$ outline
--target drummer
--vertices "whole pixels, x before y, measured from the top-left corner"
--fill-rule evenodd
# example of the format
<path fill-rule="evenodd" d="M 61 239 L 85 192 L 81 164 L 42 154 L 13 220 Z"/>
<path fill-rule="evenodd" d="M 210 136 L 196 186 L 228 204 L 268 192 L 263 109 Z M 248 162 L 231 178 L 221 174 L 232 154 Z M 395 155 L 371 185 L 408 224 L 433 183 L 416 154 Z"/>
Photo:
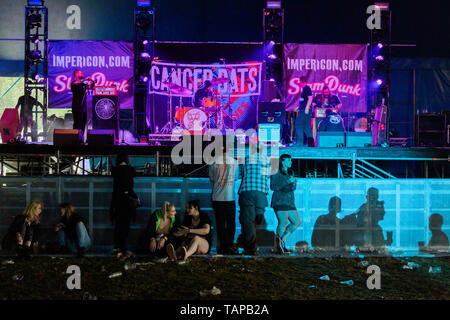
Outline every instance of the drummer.
<path fill-rule="evenodd" d="M 312 103 L 313 108 L 314 107 L 329 108 L 337 108 L 338 112 L 340 109 L 342 104 L 337 96 L 331 94 L 330 89 L 326 86 L 323 87 L 322 93 L 317 95 L 314 99 Z"/>
<path fill-rule="evenodd" d="M 213 96 L 212 88 L 212 84 L 210 80 L 205 80 L 199 87 L 197 91 L 195 92 L 193 102 L 193 106 L 196 107 L 203 107 L 202 102 L 204 98 L 208 98 Z"/>

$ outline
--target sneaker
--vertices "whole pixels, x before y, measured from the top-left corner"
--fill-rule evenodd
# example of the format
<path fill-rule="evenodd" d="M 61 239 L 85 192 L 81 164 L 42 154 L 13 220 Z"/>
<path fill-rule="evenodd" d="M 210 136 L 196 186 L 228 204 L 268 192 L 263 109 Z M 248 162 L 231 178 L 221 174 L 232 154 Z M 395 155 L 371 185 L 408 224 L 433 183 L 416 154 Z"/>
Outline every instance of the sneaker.
<path fill-rule="evenodd" d="M 175 262 L 177 261 L 177 257 L 175 251 L 175 250 L 172 244 L 168 244 L 166 248 L 166 251 L 171 260 Z"/>

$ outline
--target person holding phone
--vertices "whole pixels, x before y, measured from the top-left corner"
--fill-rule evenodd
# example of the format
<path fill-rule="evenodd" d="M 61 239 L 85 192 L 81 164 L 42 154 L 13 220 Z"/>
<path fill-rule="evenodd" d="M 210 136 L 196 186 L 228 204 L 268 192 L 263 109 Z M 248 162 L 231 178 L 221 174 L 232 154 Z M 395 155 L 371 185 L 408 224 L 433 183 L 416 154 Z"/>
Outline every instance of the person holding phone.
<path fill-rule="evenodd" d="M 291 169 L 292 163 L 291 155 L 284 154 L 281 155 L 279 160 L 280 164 L 278 172 L 271 176 L 270 181 L 270 187 L 273 191 L 271 206 L 274 210 L 278 221 L 276 240 L 276 252 L 280 254 L 289 252 L 285 245 L 285 242 L 300 225 L 300 219 L 295 204 L 294 190 L 296 189 L 296 180 Z"/>

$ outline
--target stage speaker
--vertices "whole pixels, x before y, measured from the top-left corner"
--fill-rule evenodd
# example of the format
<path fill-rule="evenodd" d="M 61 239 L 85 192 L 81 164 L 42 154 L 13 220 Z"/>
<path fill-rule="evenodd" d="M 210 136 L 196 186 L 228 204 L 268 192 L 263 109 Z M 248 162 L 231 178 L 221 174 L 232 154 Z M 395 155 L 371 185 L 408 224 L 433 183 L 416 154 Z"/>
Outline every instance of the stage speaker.
<path fill-rule="evenodd" d="M 342 130 L 342 132 L 337 132 L 319 131 L 318 134 L 318 147 L 343 147 L 345 144 L 345 134 Z"/>
<path fill-rule="evenodd" d="M 53 144 L 56 146 L 76 146 L 82 144 L 84 139 L 83 134 L 81 129 L 54 129 L 53 138 Z"/>
<path fill-rule="evenodd" d="M 260 123 L 258 126 L 258 138 L 260 142 L 279 142 L 281 138 L 281 125 L 278 123 Z"/>
<path fill-rule="evenodd" d="M 114 145 L 116 136 L 115 135 L 115 130 L 107 129 L 95 129 L 91 130 L 88 130 L 87 139 L 88 146 L 89 145 L 93 145 L 110 146 Z"/>
<path fill-rule="evenodd" d="M 95 95 L 92 100 L 92 129 L 117 129 L 118 125 L 118 117 L 117 113 L 119 106 L 118 97 L 115 95 Z"/>
<path fill-rule="evenodd" d="M 5 143 L 14 141 L 17 137 L 19 133 L 20 127 L 20 122 L 19 117 L 18 110 L 14 108 L 6 108 L 4 111 L 2 116 L 0 120 L 0 127 L 2 142 Z"/>
<path fill-rule="evenodd" d="M 126 130 L 132 132 L 133 130 L 133 114 L 134 110 L 132 109 L 120 109 L 119 112 L 119 126 L 120 130 Z"/>
<path fill-rule="evenodd" d="M 425 114 L 418 115 L 418 147 L 444 147 L 446 144 L 445 138 L 446 134 L 446 116 L 442 114 L 436 113 L 429 113 Z"/>
<path fill-rule="evenodd" d="M 277 102 L 259 102 L 258 119 L 258 123 L 277 123 L 283 126 L 285 119 L 285 103 Z"/>
<path fill-rule="evenodd" d="M 346 147 L 371 147 L 372 145 L 372 133 L 370 132 L 347 132 L 346 135 Z"/>

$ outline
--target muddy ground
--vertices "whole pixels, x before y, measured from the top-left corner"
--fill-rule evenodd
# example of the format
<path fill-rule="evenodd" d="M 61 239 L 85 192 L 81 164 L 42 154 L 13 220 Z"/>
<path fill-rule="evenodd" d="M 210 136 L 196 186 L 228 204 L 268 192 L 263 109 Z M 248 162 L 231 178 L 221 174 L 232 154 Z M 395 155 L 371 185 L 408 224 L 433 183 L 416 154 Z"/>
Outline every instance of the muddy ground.
<path fill-rule="evenodd" d="M 399 258 L 387 257 L 353 258 L 263 257 L 249 258 L 235 257 L 193 256 L 187 264 L 181 265 L 172 262 L 149 264 L 144 264 L 152 260 L 145 258 L 137 258 L 130 261 L 139 263 L 135 269 L 125 270 L 125 262 L 112 257 L 87 257 L 80 259 L 69 257 L 34 256 L 31 262 L 14 260 L 14 264 L 6 264 L 7 257 L 0 257 L 0 300 L 81 300 L 87 291 L 99 300 L 139 300 L 143 299 L 158 300 L 263 300 L 358 299 L 380 300 L 384 299 L 443 300 L 450 300 L 450 257 L 439 257 L 429 258 L 419 257 Z M 366 283 L 369 276 L 366 272 L 367 268 L 357 264 L 365 260 L 380 267 L 381 271 L 381 290 L 368 290 Z M 66 283 L 69 276 L 66 272 L 69 265 L 79 265 L 81 272 L 81 290 L 69 290 Z M 200 296 L 200 291 L 214 287 L 220 289 L 220 294 Z M 420 265 L 417 269 L 402 269 L 409 261 Z M 429 273 L 429 266 L 441 266 L 441 273 Z M 353 280 L 353 286 L 339 283 L 347 280 Z M 323 275 L 329 275 L 330 281 L 319 280 Z M 109 278 L 110 274 L 122 272 L 121 276 Z"/>

